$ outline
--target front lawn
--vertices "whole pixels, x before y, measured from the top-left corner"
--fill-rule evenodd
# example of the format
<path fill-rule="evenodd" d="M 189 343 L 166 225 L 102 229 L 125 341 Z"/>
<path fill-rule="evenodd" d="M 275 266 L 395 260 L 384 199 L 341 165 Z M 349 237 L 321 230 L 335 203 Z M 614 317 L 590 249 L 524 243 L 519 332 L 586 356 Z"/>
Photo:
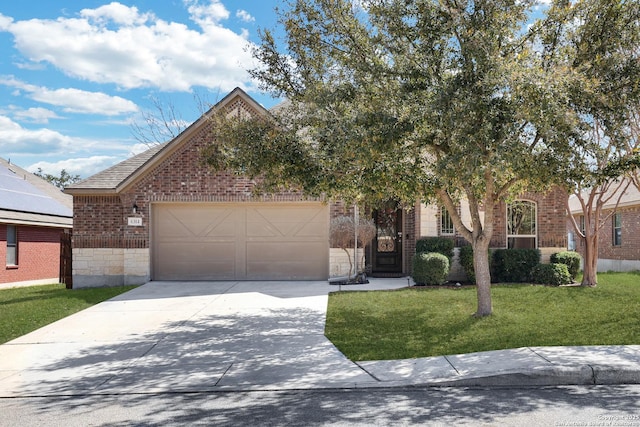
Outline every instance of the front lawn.
<path fill-rule="evenodd" d="M 4 343 L 60 319 L 118 295 L 134 288 L 133 286 L 94 288 L 67 290 L 63 284 L 4 289 L 0 289 L 0 344 Z"/>
<path fill-rule="evenodd" d="M 640 344 L 640 273 L 608 273 L 598 275 L 599 285 L 595 288 L 569 287 L 550 287 L 535 285 L 492 285 L 493 314 L 485 318 L 475 318 L 470 315 L 476 311 L 476 289 L 472 287 L 456 289 L 414 287 L 395 291 L 339 292 L 330 294 L 325 334 L 350 360 L 385 360 L 435 356 L 531 346 L 559 346 Z"/>

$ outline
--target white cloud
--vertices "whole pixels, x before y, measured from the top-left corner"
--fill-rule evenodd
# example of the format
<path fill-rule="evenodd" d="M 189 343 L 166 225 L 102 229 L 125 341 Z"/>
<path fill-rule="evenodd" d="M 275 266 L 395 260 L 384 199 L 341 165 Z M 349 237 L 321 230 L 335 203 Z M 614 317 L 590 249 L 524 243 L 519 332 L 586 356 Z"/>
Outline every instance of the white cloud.
<path fill-rule="evenodd" d="M 31 130 L 23 127 L 6 116 L 0 116 L 0 152 L 9 153 L 7 152 L 24 154 L 29 153 L 37 154 L 42 153 L 64 152 L 71 149 L 74 145 L 73 139 L 58 132 L 45 128 Z"/>
<path fill-rule="evenodd" d="M 74 158 L 52 162 L 42 161 L 32 164 L 25 168 L 30 172 L 34 172 L 41 168 L 44 173 L 48 173 L 54 175 L 59 175 L 60 171 L 63 169 L 72 175 L 79 175 L 84 179 L 113 165 L 122 159 L 112 156 L 92 156 L 84 157 Z"/>
<path fill-rule="evenodd" d="M 81 10 L 80 15 L 100 24 L 105 24 L 112 22 L 126 26 L 142 25 L 148 21 L 155 19 L 154 15 L 150 13 L 140 14 L 136 6 L 129 7 L 117 2 L 113 2 L 109 4 L 101 6 L 95 9 L 85 9 Z"/>
<path fill-rule="evenodd" d="M 8 31 L 13 21 L 13 19 L 4 15 L 0 13 L 0 31 Z"/>
<path fill-rule="evenodd" d="M 90 114 L 99 114 L 111 116 L 137 112 L 138 108 L 136 104 L 119 96 L 113 96 L 100 92 L 91 92 L 72 88 L 52 89 L 28 84 L 12 77 L 0 77 L 0 84 L 16 88 L 28 93 L 30 98 L 39 102 L 62 107 L 64 111 L 77 113 Z"/>
<path fill-rule="evenodd" d="M 50 158 L 58 158 L 62 156 L 74 157 L 87 156 L 96 156 L 106 153 L 106 157 L 121 156 L 118 160 L 123 160 L 130 156 L 131 144 L 120 140 L 90 139 L 69 136 L 45 127 L 33 129 L 25 127 L 5 115 L 0 115 L 0 153 L 10 153 L 12 157 L 45 159 Z"/>
<path fill-rule="evenodd" d="M 137 8 L 114 2 L 96 9 L 84 9 L 76 18 L 38 19 L 14 21 L 9 18 L 0 19 L 0 28 L 11 33 L 15 40 L 15 47 L 32 63 L 50 63 L 70 76 L 98 83 L 113 83 L 125 89 L 145 87 L 156 87 L 162 90 L 173 90 L 186 91 L 195 86 L 218 88 L 227 91 L 244 84 L 251 87 L 250 79 L 245 70 L 252 63 L 251 54 L 245 49 L 248 43 L 246 32 L 237 33 L 223 26 L 221 22 L 229 17 L 229 13 L 219 1 L 213 0 L 205 4 L 191 0 L 184 0 L 192 19 L 201 29 L 193 29 L 182 23 L 164 21 L 149 13 L 140 13 Z"/>
<path fill-rule="evenodd" d="M 57 119 L 61 118 L 53 111 L 48 109 L 37 107 L 29 108 L 25 110 L 18 109 L 13 112 L 13 117 L 17 119 L 40 124 L 47 124 L 50 119 Z"/>
<path fill-rule="evenodd" d="M 245 10 L 238 10 L 236 13 L 236 17 L 237 17 L 243 21 L 246 22 L 255 22 L 255 18 Z"/>
<path fill-rule="evenodd" d="M 45 88 L 41 88 L 32 94 L 33 99 L 37 101 L 63 107 L 65 111 L 71 112 L 93 114 L 116 115 L 127 113 L 136 112 L 138 108 L 135 103 L 117 96 L 112 96 L 99 92 L 92 92 L 71 88 L 51 90 Z"/>
<path fill-rule="evenodd" d="M 229 15 L 229 11 L 217 0 L 211 0 L 209 4 L 202 5 L 198 0 L 184 0 L 184 3 L 188 8 L 192 20 L 200 25 L 203 29 L 210 26 L 215 26 L 222 20 L 228 19 Z"/>

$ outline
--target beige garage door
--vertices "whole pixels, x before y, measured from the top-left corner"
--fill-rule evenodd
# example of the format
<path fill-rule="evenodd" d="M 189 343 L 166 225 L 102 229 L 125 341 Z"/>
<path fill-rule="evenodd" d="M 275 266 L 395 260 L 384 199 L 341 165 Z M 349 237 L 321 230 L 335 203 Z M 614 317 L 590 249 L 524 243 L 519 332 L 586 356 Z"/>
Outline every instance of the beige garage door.
<path fill-rule="evenodd" d="M 326 205 L 319 203 L 187 203 L 183 204 L 154 204 L 152 211 L 152 267 L 154 280 L 325 280 L 328 276 L 329 251 L 328 234 L 329 213 Z"/>

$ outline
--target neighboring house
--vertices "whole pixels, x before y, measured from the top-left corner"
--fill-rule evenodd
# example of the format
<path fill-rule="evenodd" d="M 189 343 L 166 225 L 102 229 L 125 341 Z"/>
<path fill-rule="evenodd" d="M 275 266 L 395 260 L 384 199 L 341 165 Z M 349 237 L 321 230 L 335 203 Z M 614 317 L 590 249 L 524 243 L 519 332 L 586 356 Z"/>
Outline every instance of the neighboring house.
<path fill-rule="evenodd" d="M 640 270 L 640 192 L 636 186 L 630 184 L 620 198 L 618 189 L 604 206 L 601 217 L 605 222 L 599 233 L 598 240 L 598 259 L 597 268 L 598 272 L 615 271 L 627 271 Z M 585 224 L 583 212 L 577 197 L 572 195 L 569 199 L 569 206 L 570 212 L 575 218 L 578 225 L 583 229 Z M 577 237 L 569 220 L 567 226 L 570 248 L 584 255 L 584 241 Z"/>
<path fill-rule="evenodd" d="M 0 258 L 5 260 L 5 266 L 0 273 L 0 288 L 56 283 L 60 282 L 61 250 L 61 242 L 65 234 L 72 231 L 72 198 L 53 185 L 4 159 L 0 159 Z"/>
<path fill-rule="evenodd" d="M 353 211 L 339 203 L 326 203 L 321 199 L 310 200 L 295 191 L 255 198 L 252 194 L 255 182 L 232 173 L 211 171 L 201 160 L 200 150 L 210 142 L 208 135 L 210 124 L 207 113 L 170 142 L 155 147 L 65 189 L 74 199 L 73 270 L 74 287 L 132 284 L 153 280 L 322 280 L 347 273 L 348 263 L 342 250 L 329 247 L 329 225 L 331 217 L 344 214 L 351 215 Z M 366 252 L 366 264 L 373 275 L 403 276 L 408 274 L 417 236 L 421 236 L 420 207 L 404 211 L 391 204 L 372 213 L 379 233 Z M 213 108 L 240 115 L 269 114 L 241 89 L 235 89 Z M 551 238 L 537 228 L 531 244 L 538 246 L 551 243 L 567 246 L 563 218 L 559 234 Z M 534 197 L 534 202 L 540 202 L 535 221 L 542 228 L 556 224 L 545 198 Z M 496 231 L 496 246 L 506 247 L 507 233 Z M 561 212 L 564 200 L 556 208 Z"/>

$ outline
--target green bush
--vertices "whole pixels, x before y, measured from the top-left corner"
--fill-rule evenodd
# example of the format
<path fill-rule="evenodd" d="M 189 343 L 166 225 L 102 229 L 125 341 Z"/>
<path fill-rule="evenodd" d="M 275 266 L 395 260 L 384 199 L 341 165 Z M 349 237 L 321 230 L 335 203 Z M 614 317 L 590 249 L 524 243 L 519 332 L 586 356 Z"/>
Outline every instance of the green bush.
<path fill-rule="evenodd" d="M 416 284 L 435 285 L 439 285 L 445 283 L 448 275 L 450 266 L 448 258 L 440 253 L 431 252 L 429 253 L 417 253 L 413 258 L 413 271 L 412 278 Z"/>
<path fill-rule="evenodd" d="M 569 251 L 565 251 L 552 254 L 550 259 L 551 263 L 558 263 L 566 265 L 571 276 L 572 282 L 576 277 L 578 272 L 579 272 L 581 260 L 581 256 L 577 252 Z"/>
<path fill-rule="evenodd" d="M 416 243 L 416 253 L 430 253 L 432 252 L 439 253 L 446 256 L 450 263 L 453 257 L 454 245 L 453 239 L 446 238 L 440 237 L 424 237 L 419 239 Z"/>
<path fill-rule="evenodd" d="M 473 262 L 473 249 L 471 245 L 461 246 L 459 256 L 460 263 L 469 281 L 475 283 L 475 274 Z"/>
<path fill-rule="evenodd" d="M 494 252 L 492 271 L 496 282 L 525 282 L 529 280 L 532 269 L 540 263 L 540 251 L 536 249 L 499 249 Z"/>
<path fill-rule="evenodd" d="M 558 286 L 568 284 L 573 280 L 569 272 L 567 265 L 563 263 L 552 263 L 550 264 L 537 264 L 531 271 L 531 281 L 534 283 Z"/>

